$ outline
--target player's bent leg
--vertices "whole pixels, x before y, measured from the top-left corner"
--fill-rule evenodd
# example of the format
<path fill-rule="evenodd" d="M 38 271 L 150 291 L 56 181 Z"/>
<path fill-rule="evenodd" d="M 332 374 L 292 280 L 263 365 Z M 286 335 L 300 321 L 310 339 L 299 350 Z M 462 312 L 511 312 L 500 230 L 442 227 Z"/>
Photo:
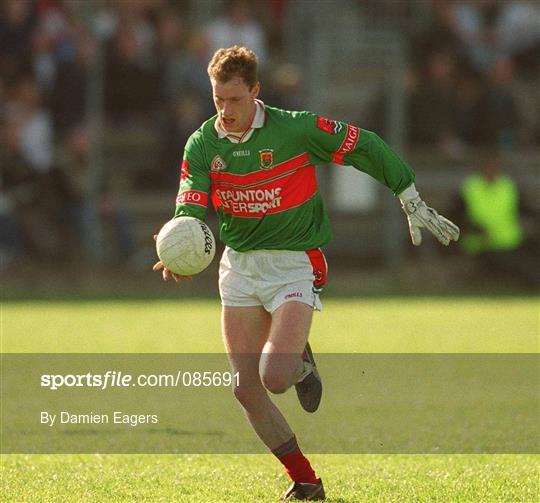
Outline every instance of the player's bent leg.
<path fill-rule="evenodd" d="M 322 395 L 322 382 L 309 344 L 307 340 L 311 324 L 313 309 L 309 304 L 294 301 L 290 301 L 283 304 L 274 312 L 268 341 L 264 347 L 260 367 L 261 379 L 266 388 L 273 393 L 283 393 L 294 383 L 301 406 L 308 412 L 313 413 L 318 409 Z"/>
<path fill-rule="evenodd" d="M 233 390 L 235 396 L 242 406 L 250 423 L 258 435 L 268 448 L 272 450 L 284 444 L 293 437 L 293 433 L 283 416 L 277 408 L 271 401 L 261 382 L 259 374 L 259 364 L 260 354 L 270 331 L 271 317 L 261 306 L 247 307 L 232 307 L 224 306 L 222 313 L 222 330 L 224 342 L 234 372 L 239 372 L 239 384 Z"/>
<path fill-rule="evenodd" d="M 259 306 L 247 307 L 230 307 L 224 306 L 222 312 L 222 332 L 225 348 L 234 371 L 239 373 L 241 378 L 233 390 L 235 396 L 244 408 L 250 409 L 254 408 L 264 395 L 264 390 L 256 373 L 258 366 L 259 356 L 268 334 L 271 320 L 267 312 Z"/>
<path fill-rule="evenodd" d="M 260 366 L 260 374 L 264 386 L 273 393 L 283 393 L 300 379 L 304 370 L 302 355 L 306 347 L 313 315 L 313 308 L 307 304 L 295 301 L 283 303 L 272 315 L 272 321 L 268 339 L 263 349 Z"/>
<path fill-rule="evenodd" d="M 269 335 L 272 321 L 271 316 L 261 307 L 225 307 L 222 314 L 222 325 L 224 342 L 233 368 L 240 372 L 240 385 L 235 388 L 235 395 L 242 405 L 248 419 L 260 438 L 283 465 L 287 473 L 294 483 L 294 488 L 288 491 L 287 499 L 297 499 L 308 488 L 321 484 L 308 460 L 300 450 L 295 436 L 281 413 L 271 401 L 261 382 L 259 374 L 259 359 L 260 353 Z M 255 358 L 249 357 L 245 355 L 255 355 Z M 299 499 L 315 499 L 303 497 Z M 319 490 L 316 495 L 321 495 Z"/>

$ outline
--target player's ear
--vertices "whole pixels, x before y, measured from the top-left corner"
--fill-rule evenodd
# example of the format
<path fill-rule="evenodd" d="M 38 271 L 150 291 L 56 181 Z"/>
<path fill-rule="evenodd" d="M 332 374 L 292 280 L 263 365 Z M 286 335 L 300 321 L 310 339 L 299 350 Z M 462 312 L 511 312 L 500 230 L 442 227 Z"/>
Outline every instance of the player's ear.
<path fill-rule="evenodd" d="M 258 81 L 253 87 L 251 90 L 251 94 L 252 98 L 257 98 L 259 94 L 260 90 L 260 84 Z"/>

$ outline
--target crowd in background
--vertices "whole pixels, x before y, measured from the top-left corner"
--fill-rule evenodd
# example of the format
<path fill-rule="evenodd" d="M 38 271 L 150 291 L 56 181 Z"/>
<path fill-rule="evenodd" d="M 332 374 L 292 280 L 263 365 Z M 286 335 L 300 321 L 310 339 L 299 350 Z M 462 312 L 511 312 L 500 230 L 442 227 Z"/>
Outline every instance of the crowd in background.
<path fill-rule="evenodd" d="M 536 144 L 540 141 L 540 94 L 538 90 L 538 78 L 540 71 L 540 10 L 535 2 L 505 2 L 495 1 L 453 2 L 437 0 L 432 2 L 432 21 L 427 30 L 412 37 L 412 64 L 409 80 L 409 97 L 408 129 L 410 141 L 414 144 L 433 144 L 447 148 L 457 142 L 476 145 L 490 143 L 504 149 Z"/>
<path fill-rule="evenodd" d="M 158 129 L 160 140 L 158 170 L 153 177 L 165 185 L 176 184 L 176 167 L 185 139 L 213 112 L 206 66 L 215 49 L 237 43 L 251 47 L 259 56 L 264 84 L 263 99 L 272 105 L 295 109 L 305 108 L 301 69 L 282 60 L 284 23 L 291 0 L 228 1 L 203 24 L 191 24 L 192 2 L 167 0 L 125 0 L 97 2 L 70 0 L 5 0 L 0 8 L 0 132 L 2 162 L 0 180 L 0 246 L 4 262 L 23 252 L 45 260 L 60 260 L 80 247 L 79 223 L 89 182 L 88 87 L 96 70 L 95 50 L 103 46 L 103 94 L 106 125 L 120 131 L 136 127 Z M 534 2 L 519 1 L 505 2 L 484 0 L 465 2 L 434 0 L 426 5 L 429 11 L 427 28 L 410 34 L 410 63 L 407 79 L 407 138 L 412 145 L 430 145 L 449 150 L 492 142 L 503 148 L 538 145 L 540 138 L 538 78 L 540 55 L 540 17 Z M 111 198 L 106 177 L 99 188 L 98 215 L 113 229 L 111 233 L 117 238 L 118 256 L 126 257 L 136 252 L 127 217 Z"/>
<path fill-rule="evenodd" d="M 540 72 L 540 6 L 537 2 L 521 1 L 477 0 L 467 1 L 431 0 L 431 22 L 409 34 L 409 62 L 406 78 L 406 127 L 408 144 L 414 146 L 433 146 L 452 157 L 459 157 L 466 148 L 490 145 L 504 151 L 540 144 L 540 94 L 537 89 Z M 374 129 L 381 130 L 385 128 L 382 96 L 374 102 L 368 121 Z M 388 0 L 387 4 L 391 7 L 397 3 Z"/>
<path fill-rule="evenodd" d="M 89 144 L 88 89 L 97 71 L 95 53 L 102 46 L 101 68 L 105 124 L 116 131 L 135 128 L 159 128 L 161 147 L 156 165 L 163 168 L 152 177 L 166 184 L 176 184 L 176 169 L 179 153 L 189 134 L 213 113 L 206 67 L 210 56 L 216 48 L 239 43 L 252 47 L 258 54 L 264 67 L 268 48 L 268 31 L 254 18 L 251 2 L 239 1 L 229 2 L 223 14 L 210 19 L 207 26 L 195 29 L 189 25 L 190 3 L 161 0 L 125 0 L 105 2 L 58 0 L 6 0 L 0 8 L 0 67 L 1 149 L 2 157 L 0 214 L 1 232 L 0 238 L 4 264 L 17 254 L 24 253 L 40 259 L 62 261 L 82 243 L 80 220 L 84 210 L 84 197 L 91 182 L 88 170 Z M 99 189 L 98 214 L 118 238 L 118 256 L 124 259 L 135 252 L 128 221 L 109 194 L 106 176 Z M 279 1 L 267 9 L 279 25 Z"/>

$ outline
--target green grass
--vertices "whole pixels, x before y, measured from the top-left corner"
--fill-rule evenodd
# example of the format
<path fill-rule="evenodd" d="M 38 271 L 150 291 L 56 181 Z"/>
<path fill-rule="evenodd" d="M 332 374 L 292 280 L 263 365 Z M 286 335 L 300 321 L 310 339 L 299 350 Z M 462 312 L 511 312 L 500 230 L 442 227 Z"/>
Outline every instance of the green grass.
<path fill-rule="evenodd" d="M 7 501 L 99 502 L 104 501 L 274 502 L 289 484 L 278 463 L 269 455 L 14 455 L 2 455 L 2 493 Z M 324 312 L 316 315 L 311 339 L 318 352 L 491 352 L 504 353 L 537 352 L 539 340 L 538 300 L 533 298 L 393 299 L 326 300 Z M 221 352 L 218 301 L 181 301 L 6 302 L 2 307 L 2 352 Z M 388 501 L 533 502 L 539 498 L 539 457 L 535 455 L 338 455 L 318 454 L 310 458 L 325 482 L 330 502 Z M 300 438 L 305 434 L 300 426 L 297 432 Z"/>
<path fill-rule="evenodd" d="M 323 313 L 316 313 L 310 340 L 319 352 L 446 352 L 450 353 L 473 352 L 537 352 L 539 347 L 539 306 L 537 298 L 525 298 L 375 299 L 325 300 Z M 8 302 L 2 306 L 2 352 L 223 352 L 220 333 L 219 300 L 214 301 L 84 301 L 62 302 Z"/>
<path fill-rule="evenodd" d="M 10 501 L 31 502 L 129 502 L 138 501 L 161 502 L 229 502 L 234 503 L 275 502 L 289 483 L 270 455 L 187 455 L 179 456 L 161 455 L 153 456 L 141 455 L 117 456 L 85 455 L 12 455 L 5 458 L 4 475 L 4 494 L 8 495 Z M 517 502 L 534 502 L 538 496 L 538 460 L 534 456 L 514 455 L 407 456 L 363 455 L 313 455 L 312 461 L 324 479 L 329 502 L 347 503 L 372 501 L 383 502 L 492 502 L 496 501 Z"/>

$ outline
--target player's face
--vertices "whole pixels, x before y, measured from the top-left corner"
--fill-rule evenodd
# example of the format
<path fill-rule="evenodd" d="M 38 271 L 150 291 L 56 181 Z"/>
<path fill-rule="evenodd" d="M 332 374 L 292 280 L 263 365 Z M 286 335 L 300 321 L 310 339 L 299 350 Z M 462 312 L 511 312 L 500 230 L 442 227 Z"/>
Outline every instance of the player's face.
<path fill-rule="evenodd" d="M 214 102 L 220 122 L 225 130 L 231 132 L 244 132 L 251 124 L 255 109 L 255 99 L 258 95 L 260 87 L 258 83 L 250 89 L 246 84 L 243 79 L 236 77 L 223 84 L 212 79 L 213 97 Z"/>

